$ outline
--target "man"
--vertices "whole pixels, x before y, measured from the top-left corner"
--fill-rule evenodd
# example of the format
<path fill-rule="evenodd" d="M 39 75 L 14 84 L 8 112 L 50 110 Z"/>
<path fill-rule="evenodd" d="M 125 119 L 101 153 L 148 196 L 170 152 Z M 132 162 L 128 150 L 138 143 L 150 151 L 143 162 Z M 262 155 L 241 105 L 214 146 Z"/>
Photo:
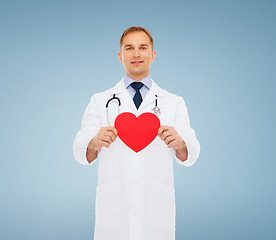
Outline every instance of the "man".
<path fill-rule="evenodd" d="M 183 99 L 160 88 L 150 77 L 150 67 L 156 56 L 154 49 L 154 43 L 151 35 L 146 29 L 139 27 L 130 27 L 123 32 L 120 41 L 120 51 L 117 56 L 124 67 L 126 75 L 116 86 L 104 92 L 93 95 L 83 117 L 81 129 L 77 134 L 73 147 L 76 160 L 83 164 L 93 163 L 97 158 L 99 161 L 96 206 L 95 240 L 175 240 L 175 201 L 174 188 L 173 155 L 179 164 L 187 166 L 194 164 L 199 154 L 200 146 L 194 131 L 190 126 L 188 113 Z M 159 118 L 161 125 L 154 140 L 141 150 L 135 151 L 118 136 L 118 130 L 113 125 L 120 109 L 119 114 L 129 112 L 138 117 L 145 113 L 151 112 L 156 104 L 160 111 Z M 107 101 L 110 103 L 106 112 Z"/>

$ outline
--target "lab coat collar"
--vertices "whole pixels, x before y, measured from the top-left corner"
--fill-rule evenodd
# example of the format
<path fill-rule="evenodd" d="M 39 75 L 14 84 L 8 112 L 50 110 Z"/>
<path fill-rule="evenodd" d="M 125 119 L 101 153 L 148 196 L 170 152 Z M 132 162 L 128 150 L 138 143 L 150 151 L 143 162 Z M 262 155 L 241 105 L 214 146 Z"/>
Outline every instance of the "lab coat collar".
<path fill-rule="evenodd" d="M 166 91 L 161 88 L 152 80 L 152 86 L 151 88 L 143 100 L 138 110 L 137 110 L 135 105 L 130 95 L 125 87 L 124 83 L 124 79 L 121 79 L 114 87 L 110 89 L 110 96 L 112 96 L 114 94 L 118 95 L 119 99 L 130 106 L 133 110 L 133 112 L 135 112 L 139 115 L 143 110 L 146 107 L 150 104 L 153 104 L 156 98 L 155 94 L 156 96 L 157 94 L 157 98 L 162 97 L 164 97 Z M 153 108 L 155 105 L 152 106 L 152 107 Z"/>

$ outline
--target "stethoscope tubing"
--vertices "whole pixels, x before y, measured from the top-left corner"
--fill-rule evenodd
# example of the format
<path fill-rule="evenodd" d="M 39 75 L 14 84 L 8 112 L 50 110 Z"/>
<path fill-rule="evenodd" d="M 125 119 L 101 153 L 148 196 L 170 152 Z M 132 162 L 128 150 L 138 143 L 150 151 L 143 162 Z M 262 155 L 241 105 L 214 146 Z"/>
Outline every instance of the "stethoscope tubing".
<path fill-rule="evenodd" d="M 119 114 L 121 105 L 121 101 L 118 96 L 117 98 L 116 95 L 117 94 L 113 94 L 112 98 L 109 99 L 106 103 L 106 111 L 108 123 L 110 126 L 109 117 L 108 111 L 109 103 L 114 100 L 118 101 L 118 116 Z M 155 95 L 156 99 L 155 100 L 155 106 L 152 110 L 153 113 L 158 116 L 158 114 L 159 116 L 161 112 L 159 107 L 158 106 L 157 95 Z"/>
<path fill-rule="evenodd" d="M 114 95 L 116 94 L 113 94 L 113 97 L 108 100 L 106 104 L 106 109 L 108 109 L 108 107 L 109 103 L 113 100 L 117 100 L 118 102 L 118 106 L 120 107 L 121 106 L 121 102 L 119 98 Z"/>

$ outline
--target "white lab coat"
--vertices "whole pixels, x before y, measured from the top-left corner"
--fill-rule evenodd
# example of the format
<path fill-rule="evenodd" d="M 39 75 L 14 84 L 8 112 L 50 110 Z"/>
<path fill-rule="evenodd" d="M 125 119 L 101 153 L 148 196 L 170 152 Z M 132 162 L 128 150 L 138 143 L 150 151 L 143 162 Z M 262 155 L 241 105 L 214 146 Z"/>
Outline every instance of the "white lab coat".
<path fill-rule="evenodd" d="M 98 156 L 98 184 L 96 192 L 95 229 L 94 240 L 175 240 L 175 197 L 173 163 L 174 150 L 167 147 L 158 135 L 146 148 L 137 153 L 127 147 L 118 136 L 108 149 L 103 147 Z M 82 164 L 89 164 L 86 159 L 86 151 L 89 141 L 97 134 L 101 127 L 108 126 L 105 104 L 115 94 L 122 101 L 120 112 L 130 112 L 137 116 L 145 112 L 151 112 L 155 104 L 155 94 L 158 99 L 158 106 L 161 111 L 159 118 L 162 125 L 173 126 L 185 142 L 188 150 L 188 159 L 183 162 L 176 158 L 177 163 L 186 166 L 190 166 L 194 164 L 199 155 L 200 147 L 194 131 L 190 126 L 188 113 L 183 99 L 162 89 L 153 81 L 152 86 L 138 110 L 125 87 L 123 78 L 116 86 L 104 92 L 93 95 L 83 117 L 81 128 L 77 134 L 73 146 L 75 159 Z M 114 121 L 118 113 L 118 101 L 112 101 L 109 106 L 109 116 L 111 125 L 114 126 Z"/>

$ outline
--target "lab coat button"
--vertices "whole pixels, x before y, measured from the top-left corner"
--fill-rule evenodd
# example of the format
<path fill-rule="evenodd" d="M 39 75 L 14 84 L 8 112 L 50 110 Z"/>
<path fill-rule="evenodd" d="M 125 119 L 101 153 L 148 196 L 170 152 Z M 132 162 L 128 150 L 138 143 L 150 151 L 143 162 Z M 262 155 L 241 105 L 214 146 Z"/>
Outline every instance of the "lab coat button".
<path fill-rule="evenodd" d="M 134 180 L 134 184 L 138 184 L 138 180 Z"/>

